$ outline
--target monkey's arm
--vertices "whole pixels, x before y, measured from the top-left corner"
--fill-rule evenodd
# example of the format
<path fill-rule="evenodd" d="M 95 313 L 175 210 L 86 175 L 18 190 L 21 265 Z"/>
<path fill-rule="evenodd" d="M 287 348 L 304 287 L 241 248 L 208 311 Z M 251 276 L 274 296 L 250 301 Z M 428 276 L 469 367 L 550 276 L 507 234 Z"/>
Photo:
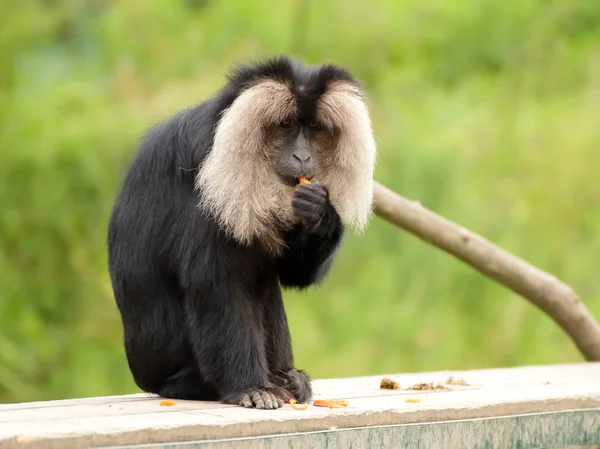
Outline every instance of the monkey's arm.
<path fill-rule="evenodd" d="M 332 264 L 334 255 L 343 237 L 343 226 L 339 215 L 329 200 L 327 191 L 321 186 L 314 184 L 300 184 L 296 188 L 292 202 L 295 214 L 301 219 L 302 223 L 287 234 L 286 239 L 286 248 L 279 264 L 279 276 L 281 284 L 286 287 L 306 288 L 311 285 L 320 282 L 328 272 Z"/>

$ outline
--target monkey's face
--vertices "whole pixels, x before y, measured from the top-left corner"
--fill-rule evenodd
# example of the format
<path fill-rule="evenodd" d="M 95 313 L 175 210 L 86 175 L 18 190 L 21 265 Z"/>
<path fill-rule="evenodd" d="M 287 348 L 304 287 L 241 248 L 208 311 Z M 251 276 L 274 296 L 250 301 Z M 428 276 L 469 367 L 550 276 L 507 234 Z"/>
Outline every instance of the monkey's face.
<path fill-rule="evenodd" d="M 298 180 L 301 176 L 311 181 L 319 173 L 321 167 L 326 169 L 326 151 L 328 145 L 332 146 L 334 138 L 332 131 L 327 129 L 315 118 L 301 120 L 291 116 L 274 127 L 270 134 L 275 138 L 277 151 L 274 158 L 274 170 L 283 184 L 292 187 L 298 184 Z"/>
<path fill-rule="evenodd" d="M 221 226 L 235 239 L 244 243 L 250 243 L 256 239 L 271 240 L 274 252 L 281 246 L 281 230 L 294 225 L 297 221 L 292 209 L 290 192 L 296 186 L 299 177 L 304 177 L 327 188 L 330 200 L 340 215 L 344 223 L 360 230 L 365 226 L 371 214 L 375 146 L 368 112 L 361 90 L 346 72 L 327 66 L 323 68 L 308 68 L 289 65 L 284 61 L 257 69 L 258 74 L 241 72 L 233 83 L 244 81 L 244 86 L 229 108 L 224 111 L 216 129 L 213 147 L 198 173 L 197 186 L 201 194 L 201 204 L 215 216 Z"/>

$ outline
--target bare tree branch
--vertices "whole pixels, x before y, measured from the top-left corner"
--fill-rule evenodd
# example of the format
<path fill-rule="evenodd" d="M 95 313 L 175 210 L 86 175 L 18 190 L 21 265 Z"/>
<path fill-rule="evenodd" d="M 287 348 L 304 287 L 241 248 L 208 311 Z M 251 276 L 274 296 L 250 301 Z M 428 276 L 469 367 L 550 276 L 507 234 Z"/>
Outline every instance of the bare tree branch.
<path fill-rule="evenodd" d="M 410 201 L 376 182 L 374 195 L 376 215 L 455 256 L 479 271 L 519 294 L 540 308 L 556 321 L 572 339 L 586 359 L 590 361 L 600 361 L 600 326 L 570 287 L 554 277 L 491 243 L 482 237 L 426 209 L 417 202 Z"/>

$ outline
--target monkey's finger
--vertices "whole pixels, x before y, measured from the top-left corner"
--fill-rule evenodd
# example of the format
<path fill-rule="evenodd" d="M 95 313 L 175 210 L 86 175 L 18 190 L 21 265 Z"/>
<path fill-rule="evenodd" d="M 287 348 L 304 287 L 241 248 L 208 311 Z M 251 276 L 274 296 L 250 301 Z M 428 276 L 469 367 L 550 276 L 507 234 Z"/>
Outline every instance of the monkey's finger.
<path fill-rule="evenodd" d="M 247 394 L 245 394 L 242 398 L 240 402 L 240 405 L 244 406 L 246 408 L 252 408 L 253 406 L 250 396 Z"/>
<path fill-rule="evenodd" d="M 292 201 L 292 205 L 293 209 L 310 210 L 314 209 L 315 207 L 321 207 L 315 205 L 314 204 L 304 200 L 298 200 L 296 199 Z"/>
<path fill-rule="evenodd" d="M 297 202 L 301 202 L 313 205 L 322 208 L 326 207 L 327 203 L 327 199 L 323 198 L 311 197 L 295 197 L 292 199 L 292 203 Z"/>
<path fill-rule="evenodd" d="M 281 399 L 277 398 L 277 402 L 278 408 L 282 408 L 284 404 L 284 401 Z"/>
<path fill-rule="evenodd" d="M 296 190 L 299 191 L 319 191 L 326 192 L 327 190 L 324 186 L 315 183 L 307 184 L 306 184 L 301 183 L 296 185 Z"/>
<path fill-rule="evenodd" d="M 252 398 L 252 400 L 257 408 L 263 409 L 265 408 L 265 404 L 260 392 L 254 392 Z"/>
<path fill-rule="evenodd" d="M 328 198 L 326 192 L 318 192 L 301 190 L 297 190 L 294 195 L 294 198 L 307 200 L 313 202 L 317 202 L 321 204 L 325 204 Z"/>
<path fill-rule="evenodd" d="M 316 211 L 321 210 L 323 209 L 323 205 L 319 204 L 315 204 L 314 202 L 308 201 L 304 199 L 298 199 L 294 198 L 292 201 L 292 205 L 294 209 L 300 209 L 310 211 Z"/>

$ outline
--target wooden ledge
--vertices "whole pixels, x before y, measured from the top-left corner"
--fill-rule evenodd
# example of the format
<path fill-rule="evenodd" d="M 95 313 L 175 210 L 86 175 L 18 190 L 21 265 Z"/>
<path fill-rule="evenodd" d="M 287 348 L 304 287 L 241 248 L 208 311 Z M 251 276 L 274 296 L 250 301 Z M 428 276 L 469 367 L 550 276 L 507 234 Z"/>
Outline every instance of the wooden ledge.
<path fill-rule="evenodd" d="M 211 402 L 176 401 L 173 407 L 159 406 L 160 398 L 144 394 L 0 405 L 0 448 L 45 448 L 116 447 L 162 443 L 159 447 L 181 448 L 238 447 L 347 447 L 348 442 L 356 442 L 358 447 L 514 447 L 516 440 L 523 447 L 548 447 L 552 445 L 600 443 L 600 363 L 578 364 L 451 372 L 416 373 L 314 381 L 315 399 L 347 399 L 349 408 L 331 409 L 311 406 L 306 410 L 296 410 L 285 404 L 283 409 L 271 411 L 253 410 Z M 383 390 L 378 387 L 384 376 L 398 381 L 402 390 Z M 444 390 L 409 390 L 412 385 L 429 382 L 443 385 Z M 449 376 L 465 380 L 468 385 L 445 384 Z"/>

